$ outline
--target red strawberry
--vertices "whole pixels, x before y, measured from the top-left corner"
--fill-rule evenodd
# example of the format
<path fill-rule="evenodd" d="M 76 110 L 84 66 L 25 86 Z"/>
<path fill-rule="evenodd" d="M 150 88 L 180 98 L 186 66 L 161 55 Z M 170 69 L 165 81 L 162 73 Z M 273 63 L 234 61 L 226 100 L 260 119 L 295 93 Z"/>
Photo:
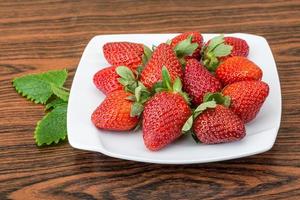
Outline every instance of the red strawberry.
<path fill-rule="evenodd" d="M 244 57 L 237 56 L 229 58 L 219 65 L 216 71 L 216 77 L 225 85 L 235 82 L 247 80 L 261 80 L 263 73 L 261 69 L 254 63 L 246 58 Z"/>
<path fill-rule="evenodd" d="M 246 41 L 242 39 L 233 37 L 225 37 L 222 35 L 215 37 L 207 42 L 204 46 L 202 53 L 203 54 L 202 59 L 204 64 L 209 70 L 210 71 L 215 71 L 218 66 L 221 62 L 226 60 L 228 58 L 234 56 L 242 56 L 246 57 L 248 55 L 249 51 L 249 47 Z"/>
<path fill-rule="evenodd" d="M 249 47 L 246 41 L 240 38 L 232 37 L 224 37 L 225 43 L 225 44 L 229 45 L 233 47 L 230 55 L 222 58 L 224 60 L 229 57 L 234 56 L 240 56 L 247 57 L 249 53 Z"/>
<path fill-rule="evenodd" d="M 144 142 L 147 148 L 152 151 L 156 151 L 162 148 L 171 143 L 182 135 L 181 129 L 191 114 L 191 110 L 186 100 L 187 99 L 186 94 L 181 91 L 182 86 L 179 78 L 175 79 L 173 87 L 171 81 L 170 76 L 165 66 L 162 70 L 163 81 L 162 88 L 155 88 L 156 91 L 163 91 L 155 94 L 144 106 L 143 119 L 143 136 Z"/>
<path fill-rule="evenodd" d="M 239 82 L 236 82 L 229 85 L 228 85 L 224 88 L 222 93 L 231 97 L 231 103 L 230 108 L 246 123 L 254 119 L 259 111 L 269 93 L 269 86 L 265 83 L 261 81 L 243 81 Z"/>
<path fill-rule="evenodd" d="M 197 49 L 195 51 L 192 55 L 193 56 L 188 56 L 190 57 L 198 59 L 200 58 L 200 53 L 203 43 L 203 39 L 202 35 L 198 32 L 187 32 L 180 34 L 175 37 L 171 40 L 171 44 L 170 44 L 172 47 L 173 48 L 181 42 L 186 39 L 191 35 L 192 37 L 192 43 L 197 43 L 198 45 Z"/>
<path fill-rule="evenodd" d="M 170 74 L 172 80 L 173 80 L 177 77 L 181 78 L 183 74 L 182 69 L 182 67 L 179 61 L 170 45 L 163 43 L 162 43 L 155 49 L 153 53 L 151 58 L 143 70 L 140 77 L 140 81 L 148 88 L 150 88 L 157 82 L 161 80 L 161 75 L 162 67 L 165 66 L 168 70 Z"/>
<path fill-rule="evenodd" d="M 133 102 L 126 99 L 127 97 L 133 95 L 129 93 L 122 90 L 117 90 L 112 92 L 111 92 L 92 114 L 91 119 L 94 124 L 97 128 L 108 130 L 119 131 L 124 131 L 129 130 L 133 128 L 137 125 L 138 121 L 138 117 L 130 117 L 131 107 Z"/>
<path fill-rule="evenodd" d="M 136 69 L 142 62 L 142 57 L 144 53 L 144 48 L 143 44 L 134 43 L 128 42 L 108 42 L 110 43 L 106 43 L 103 47 L 103 52 L 105 57 L 109 64 L 117 66 L 124 65 L 133 69 Z"/>
<path fill-rule="evenodd" d="M 143 134 L 144 142 L 146 146 L 149 150 L 156 151 L 164 147 L 172 142 L 181 136 L 181 129 L 184 124 L 188 118 L 191 114 L 191 111 L 188 105 L 184 99 L 181 95 L 169 92 L 162 92 L 156 94 L 146 103 L 143 114 Z"/>
<path fill-rule="evenodd" d="M 216 92 L 220 90 L 221 90 L 222 86 L 219 80 L 212 76 L 208 70 L 201 64 L 195 59 L 189 59 L 186 64 L 185 71 L 184 70 L 183 85 L 184 91 L 186 91 L 189 95 L 190 96 L 193 103 L 194 104 L 198 105 L 203 102 L 203 97 L 206 92 Z"/>
<path fill-rule="evenodd" d="M 203 143 L 208 144 L 213 144 L 236 141 L 241 139 L 245 136 L 246 132 L 245 131 L 245 127 L 243 121 L 234 113 L 229 109 L 222 105 L 218 105 L 214 108 L 211 108 L 206 110 L 197 117 L 194 122 L 193 127 L 194 132 L 199 140 Z"/>
<path fill-rule="evenodd" d="M 113 66 L 109 67 L 102 69 L 95 74 L 93 78 L 93 81 L 96 87 L 105 94 L 108 94 L 113 91 L 118 90 L 120 90 L 124 87 L 119 83 L 118 78 L 120 78 L 120 77 L 116 72 L 116 66 Z"/>
<path fill-rule="evenodd" d="M 232 46 L 232 49 L 230 54 L 229 55 L 220 57 L 221 60 L 223 61 L 230 57 L 237 56 L 247 57 L 249 53 L 249 47 L 246 41 L 240 38 L 232 37 L 224 37 L 224 44 Z M 209 45 L 211 40 L 209 40 L 206 45 L 206 46 Z"/>

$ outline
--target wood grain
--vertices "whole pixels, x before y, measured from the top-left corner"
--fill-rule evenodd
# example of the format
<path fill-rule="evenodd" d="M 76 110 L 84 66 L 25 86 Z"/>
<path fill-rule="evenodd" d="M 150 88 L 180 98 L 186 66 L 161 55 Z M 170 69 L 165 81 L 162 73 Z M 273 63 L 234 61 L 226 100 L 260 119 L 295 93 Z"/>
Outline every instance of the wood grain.
<path fill-rule="evenodd" d="M 125 1 L 121 0 L 103 1 L 64 1 L 58 0 L 20 1 L 0 0 L 0 175 L 0 199 L 205 199 L 300 199 L 300 44 L 300 1 L 272 0 L 263 2 L 259 0 L 241 2 L 237 0 L 195 1 L 190 0 L 180 1 Z M 65 143 L 55 147 L 37 148 L 33 139 L 33 133 L 36 122 L 44 115 L 42 106 L 32 104 L 19 96 L 11 86 L 11 79 L 21 75 L 55 69 L 68 68 L 72 74 L 68 83 L 69 87 L 84 47 L 93 36 L 101 34 L 126 33 L 157 33 L 182 32 L 187 30 L 198 30 L 204 33 L 235 32 L 243 32 L 261 35 L 267 38 L 271 46 L 277 65 L 281 82 L 283 101 L 282 121 L 278 137 L 272 150 L 263 154 L 235 160 L 217 163 L 175 166 L 139 163 L 111 158 L 101 154 L 75 150 Z"/>

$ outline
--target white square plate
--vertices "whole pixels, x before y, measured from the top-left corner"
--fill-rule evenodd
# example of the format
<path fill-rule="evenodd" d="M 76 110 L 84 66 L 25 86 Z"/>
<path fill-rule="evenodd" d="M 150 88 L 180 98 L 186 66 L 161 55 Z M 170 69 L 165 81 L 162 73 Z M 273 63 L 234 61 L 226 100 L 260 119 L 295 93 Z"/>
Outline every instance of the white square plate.
<path fill-rule="evenodd" d="M 157 152 L 152 152 L 146 149 L 143 142 L 142 131 L 125 133 L 104 131 L 95 128 L 90 119 L 91 115 L 94 110 L 106 96 L 96 89 L 93 83 L 93 75 L 99 70 L 109 65 L 105 59 L 102 51 L 102 47 L 106 42 L 125 41 L 142 43 L 151 47 L 152 44 L 157 45 L 175 36 L 177 34 L 137 34 L 105 35 L 95 36 L 88 44 L 84 51 L 75 75 L 72 86 L 69 101 L 67 121 L 69 143 L 75 148 L 93 151 L 100 152 L 109 156 L 124 159 L 145 162 L 168 164 L 179 164 L 202 163 L 232 159 L 247 156 L 264 152 L 270 149 L 274 144 L 280 124 L 281 114 L 281 93 L 279 80 L 275 62 L 270 48 L 266 40 L 262 37 L 248 34 L 237 33 L 235 34 L 225 34 L 225 36 L 234 36 L 245 39 L 248 43 L 250 48 L 250 52 L 248 58 L 260 66 L 263 71 L 263 80 L 270 85 L 270 93 L 261 110 L 255 120 L 246 125 L 246 136 L 243 140 L 231 143 L 212 145 L 196 144 L 190 136 L 183 137 L 174 143 Z M 204 41 L 207 41 L 218 34 L 203 34 Z"/>

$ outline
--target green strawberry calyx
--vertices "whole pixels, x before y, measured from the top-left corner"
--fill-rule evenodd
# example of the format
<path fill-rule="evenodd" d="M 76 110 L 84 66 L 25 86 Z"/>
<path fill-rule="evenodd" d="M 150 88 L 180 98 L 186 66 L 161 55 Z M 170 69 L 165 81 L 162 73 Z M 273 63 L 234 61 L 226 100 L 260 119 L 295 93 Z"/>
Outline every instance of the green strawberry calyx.
<path fill-rule="evenodd" d="M 139 65 L 135 71 L 134 71 L 137 77 L 137 80 L 148 62 L 152 56 L 153 51 L 148 47 L 149 46 L 144 45 L 143 44 L 144 52 L 142 56 L 142 61 L 140 65 Z"/>
<path fill-rule="evenodd" d="M 186 56 L 192 55 L 198 47 L 199 46 L 198 43 L 192 43 L 192 35 L 189 35 L 186 39 L 178 43 L 174 48 L 175 53 L 178 58 L 184 67 L 186 62 L 184 58 Z"/>
<path fill-rule="evenodd" d="M 153 52 L 152 51 L 148 46 L 144 45 L 144 53 L 142 57 L 142 61 L 143 65 L 146 65 L 148 61 L 149 61 L 151 57 Z"/>
<path fill-rule="evenodd" d="M 229 55 L 230 55 L 233 47 L 230 45 L 225 44 L 224 35 L 222 34 L 213 38 L 212 38 L 208 44 L 203 46 L 201 53 L 202 55 L 202 61 L 203 63 L 209 71 L 214 72 L 217 68 L 219 66 L 220 62 L 219 58 L 222 57 Z"/>
<path fill-rule="evenodd" d="M 137 88 L 138 83 L 137 78 L 133 72 L 128 67 L 124 66 L 120 66 L 116 68 L 116 73 L 121 77 L 117 79 L 124 87 L 125 91 L 132 93 L 134 93 L 136 86 Z"/>
<path fill-rule="evenodd" d="M 132 94 L 132 95 L 128 96 L 126 99 L 134 102 L 131 107 L 131 111 L 130 116 L 133 117 L 139 117 L 142 113 L 144 109 L 144 103 L 151 97 L 151 93 L 141 82 L 137 80 L 137 78 L 131 70 L 127 67 L 123 66 L 120 66 L 116 68 L 116 70 L 117 74 L 121 77 L 117 80 L 124 86 L 124 90 Z"/>
<path fill-rule="evenodd" d="M 216 104 L 227 106 L 225 107 L 229 107 L 230 105 L 230 101 L 231 101 L 229 96 L 225 96 L 221 93 L 217 92 L 218 93 L 211 93 L 209 92 L 205 94 L 203 98 L 203 103 L 198 106 L 193 112 L 192 114 L 188 119 L 182 128 L 182 132 L 185 133 L 186 133 L 190 132 L 193 125 L 194 120 L 204 111 L 207 109 L 211 109 L 216 107 L 218 105 Z"/>
<path fill-rule="evenodd" d="M 167 68 L 164 65 L 162 68 L 162 81 L 158 81 L 152 88 L 152 93 L 154 94 L 163 91 L 167 91 L 180 94 L 185 100 L 189 105 L 190 100 L 188 94 L 182 91 L 182 83 L 180 78 L 178 76 L 172 83 L 171 77 L 169 73 Z"/>

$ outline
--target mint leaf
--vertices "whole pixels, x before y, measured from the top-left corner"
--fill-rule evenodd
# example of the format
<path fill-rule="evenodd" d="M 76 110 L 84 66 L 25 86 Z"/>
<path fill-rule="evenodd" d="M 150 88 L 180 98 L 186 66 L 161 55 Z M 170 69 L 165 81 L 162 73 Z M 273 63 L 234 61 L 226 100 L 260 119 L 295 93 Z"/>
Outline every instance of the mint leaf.
<path fill-rule="evenodd" d="M 38 146 L 47 145 L 49 145 L 53 143 L 57 143 L 61 140 L 65 140 L 67 135 L 67 104 L 63 105 L 62 105 L 55 108 L 40 120 L 37 124 L 34 135 L 35 140 Z"/>
<path fill-rule="evenodd" d="M 46 105 L 45 109 L 48 110 L 56 108 L 60 106 L 68 104 L 67 103 L 67 102 L 59 98 L 55 98 L 55 99 L 51 101 L 47 104 Z"/>
<path fill-rule="evenodd" d="M 65 91 L 65 90 L 59 87 L 56 87 L 58 86 L 52 84 L 51 87 L 54 94 L 58 97 L 65 101 L 68 101 L 69 96 L 69 92 Z"/>
<path fill-rule="evenodd" d="M 53 93 L 51 85 L 54 85 L 58 87 L 62 87 L 67 77 L 67 70 L 53 70 L 55 71 L 50 71 L 45 73 L 39 74 L 27 75 L 17 78 L 13 80 L 13 85 L 18 93 L 30 100 L 35 102 L 36 103 L 40 103 L 45 104 L 49 98 L 50 98 Z"/>

